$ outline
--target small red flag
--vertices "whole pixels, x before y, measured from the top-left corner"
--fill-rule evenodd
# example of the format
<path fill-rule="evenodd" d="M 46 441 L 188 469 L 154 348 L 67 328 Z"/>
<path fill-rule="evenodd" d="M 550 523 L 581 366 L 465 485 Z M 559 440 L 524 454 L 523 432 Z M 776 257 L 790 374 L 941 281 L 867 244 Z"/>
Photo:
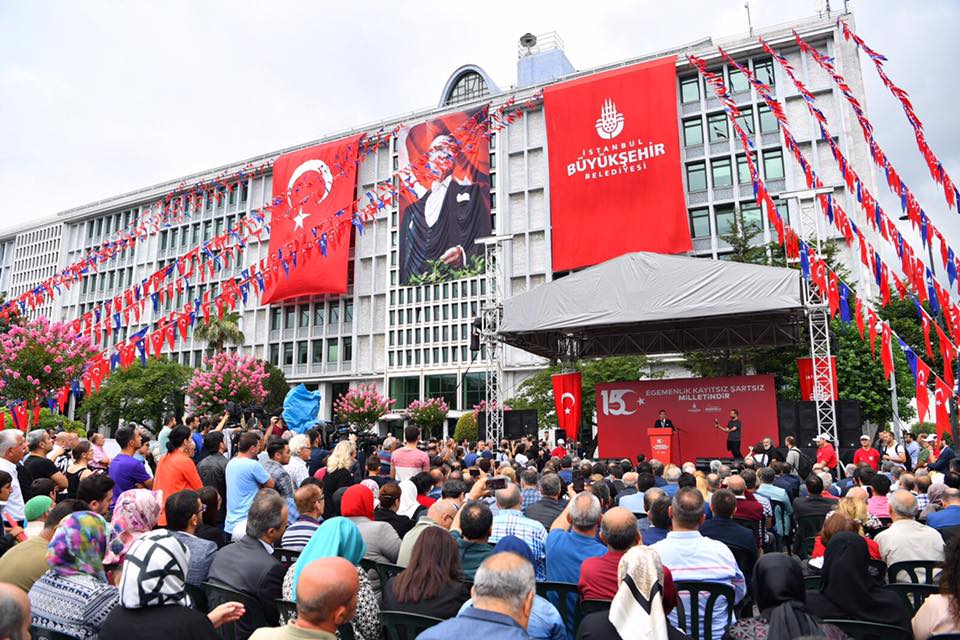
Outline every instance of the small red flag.
<path fill-rule="evenodd" d="M 938 438 L 944 433 L 950 432 L 949 402 L 951 395 L 951 387 L 946 384 L 943 380 L 938 377 L 936 379 L 935 402 L 936 427 Z"/>

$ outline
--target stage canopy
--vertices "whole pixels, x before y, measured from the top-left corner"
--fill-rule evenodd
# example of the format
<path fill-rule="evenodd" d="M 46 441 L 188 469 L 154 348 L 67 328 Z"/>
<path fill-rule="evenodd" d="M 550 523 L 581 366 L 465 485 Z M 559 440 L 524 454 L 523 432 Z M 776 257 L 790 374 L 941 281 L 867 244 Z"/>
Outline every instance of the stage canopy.
<path fill-rule="evenodd" d="M 532 289 L 505 301 L 500 337 L 507 344 L 550 359 L 641 354 L 656 354 L 793 345 L 798 342 L 804 314 L 799 270 L 697 258 L 640 252 L 627 254 Z"/>

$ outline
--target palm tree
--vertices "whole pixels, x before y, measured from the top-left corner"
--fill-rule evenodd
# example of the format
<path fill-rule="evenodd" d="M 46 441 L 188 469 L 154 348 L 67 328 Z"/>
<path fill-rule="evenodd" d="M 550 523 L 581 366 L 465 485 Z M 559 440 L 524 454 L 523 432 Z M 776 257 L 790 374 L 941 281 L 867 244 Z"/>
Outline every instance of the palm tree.
<path fill-rule="evenodd" d="M 195 337 L 199 340 L 207 341 L 208 356 L 223 350 L 226 343 L 240 345 L 244 343 L 245 337 L 239 326 L 240 316 L 238 312 L 228 312 L 221 318 L 211 317 L 209 321 L 198 326 L 195 331 Z"/>

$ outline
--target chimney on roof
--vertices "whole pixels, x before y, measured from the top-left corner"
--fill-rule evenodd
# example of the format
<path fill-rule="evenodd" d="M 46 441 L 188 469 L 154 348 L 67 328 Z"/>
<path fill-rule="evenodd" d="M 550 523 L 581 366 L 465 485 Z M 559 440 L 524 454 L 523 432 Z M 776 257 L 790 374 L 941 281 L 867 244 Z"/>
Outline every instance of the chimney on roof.
<path fill-rule="evenodd" d="M 528 32 L 519 39 L 517 70 L 518 74 L 518 87 L 522 88 L 552 81 L 575 72 L 575 69 L 565 55 L 562 41 L 556 31 L 536 36 Z"/>

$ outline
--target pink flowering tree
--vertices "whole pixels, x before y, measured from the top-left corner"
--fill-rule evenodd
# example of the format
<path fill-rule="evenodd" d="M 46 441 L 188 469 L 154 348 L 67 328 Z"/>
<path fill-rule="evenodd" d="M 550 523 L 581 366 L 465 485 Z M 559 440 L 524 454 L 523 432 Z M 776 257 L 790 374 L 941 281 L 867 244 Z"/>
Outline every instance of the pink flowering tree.
<path fill-rule="evenodd" d="M 431 433 L 436 429 L 440 429 L 447 417 L 449 407 L 442 397 L 434 397 L 424 401 L 414 400 L 407 408 L 406 412 L 411 421 L 419 426 L 424 437 L 430 437 Z"/>
<path fill-rule="evenodd" d="M 481 400 L 479 404 L 473 406 L 473 413 L 474 419 L 478 419 L 479 413 L 484 413 L 487 411 L 486 404 L 486 400 Z M 510 411 L 513 409 L 509 406 L 505 404 L 503 406 L 503 411 Z"/>
<path fill-rule="evenodd" d="M 262 404 L 268 395 L 263 383 L 267 378 L 263 363 L 251 357 L 238 353 L 219 352 L 204 358 L 203 367 L 195 370 L 187 388 L 192 404 L 198 411 L 216 414 L 223 412 L 226 401 L 231 401 L 240 404 Z"/>
<path fill-rule="evenodd" d="M 379 419 L 388 412 L 396 400 L 385 397 L 377 391 L 376 384 L 361 384 L 354 388 L 349 389 L 345 394 L 341 394 L 334 403 L 334 411 L 340 421 L 350 424 L 359 430 L 365 430 L 376 424 Z"/>
<path fill-rule="evenodd" d="M 83 336 L 78 337 L 70 325 L 62 323 L 52 323 L 45 316 L 21 325 L 12 325 L 7 332 L 0 335 L 0 396 L 5 404 L 21 401 L 28 407 L 41 406 L 46 398 L 56 398 L 62 388 L 82 373 L 84 366 L 97 352 L 87 337 Z"/>

